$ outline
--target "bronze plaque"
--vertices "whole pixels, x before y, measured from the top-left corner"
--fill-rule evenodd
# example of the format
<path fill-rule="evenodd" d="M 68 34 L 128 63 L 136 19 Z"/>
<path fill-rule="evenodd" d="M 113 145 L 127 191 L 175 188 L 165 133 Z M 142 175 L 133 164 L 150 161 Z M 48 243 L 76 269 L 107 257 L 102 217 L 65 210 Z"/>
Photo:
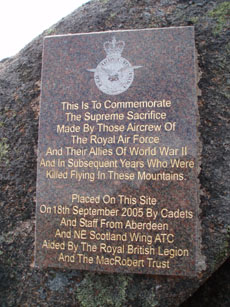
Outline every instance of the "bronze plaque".
<path fill-rule="evenodd" d="M 195 54 L 193 27 L 170 28 L 119 31 L 46 37 L 44 41 L 38 158 L 37 188 L 36 237 L 36 265 L 40 267 L 55 267 L 98 271 L 174 275 L 194 275 L 196 265 L 198 198 L 198 147 Z"/>

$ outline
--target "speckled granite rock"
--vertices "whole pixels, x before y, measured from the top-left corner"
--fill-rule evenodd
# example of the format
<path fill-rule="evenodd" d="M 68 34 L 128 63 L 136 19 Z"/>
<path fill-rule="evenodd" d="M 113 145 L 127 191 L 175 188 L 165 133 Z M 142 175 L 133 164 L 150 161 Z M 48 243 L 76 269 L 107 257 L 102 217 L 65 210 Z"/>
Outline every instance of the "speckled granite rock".
<path fill-rule="evenodd" d="M 229 168 L 230 152 L 229 141 L 230 55 L 230 45 L 229 41 L 230 29 L 229 19 L 230 9 L 230 1 L 210 1 L 206 0 L 194 1 L 164 0 L 156 1 L 140 0 L 103 0 L 92 1 L 65 18 L 34 40 L 15 56 L 0 62 L 0 145 L 1 187 L 0 210 L 1 214 L 0 231 L 0 298 L 1 306 L 160 306 L 178 306 L 203 284 L 229 256 L 230 221 Z M 200 176 L 201 192 L 202 251 L 205 257 L 205 262 L 201 263 L 201 273 L 195 278 L 138 275 L 97 274 L 78 271 L 69 271 L 49 269 L 41 271 L 33 268 L 36 163 L 37 136 L 39 103 L 42 42 L 43 35 L 137 28 L 176 26 L 195 25 L 197 53 L 200 70 L 200 79 L 199 86 L 201 91 L 199 99 L 200 125 L 199 129 L 201 137 L 202 147 L 201 172 Z M 218 299 L 215 306 L 227 306 L 229 299 Z M 202 306 L 210 305 L 206 299 Z M 194 306 L 188 302 L 185 306 Z"/>

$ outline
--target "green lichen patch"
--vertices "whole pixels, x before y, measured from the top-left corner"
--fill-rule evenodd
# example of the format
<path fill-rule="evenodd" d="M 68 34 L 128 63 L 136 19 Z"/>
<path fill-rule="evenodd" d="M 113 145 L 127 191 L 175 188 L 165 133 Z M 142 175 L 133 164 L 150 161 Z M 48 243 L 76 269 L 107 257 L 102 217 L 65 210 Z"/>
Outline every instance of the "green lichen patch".
<path fill-rule="evenodd" d="M 108 3 L 108 0 L 99 0 L 101 3 L 106 4 Z"/>
<path fill-rule="evenodd" d="M 143 297 L 143 302 L 142 307 L 155 307 L 159 304 L 158 303 L 155 297 L 155 293 L 153 288 L 149 290 L 145 290 L 143 293 L 144 294 Z"/>
<path fill-rule="evenodd" d="M 55 35 L 55 29 L 52 27 L 50 28 L 48 30 L 47 29 L 45 34 L 48 36 L 51 35 Z"/>
<path fill-rule="evenodd" d="M 159 303 L 156 297 L 156 293 L 155 286 L 152 286 L 152 284 L 151 280 L 145 281 L 147 280 L 141 280 L 140 276 L 136 276 L 136 277 L 133 281 L 128 288 L 127 292 L 128 302 L 132 303 L 131 304 L 127 306 L 146 307 L 154 307 L 158 306 Z"/>
<path fill-rule="evenodd" d="M 2 138 L 0 141 L 0 161 L 1 163 L 4 159 L 7 163 L 8 160 L 6 159 L 8 151 L 9 145 L 7 144 L 7 140 L 6 138 Z"/>
<path fill-rule="evenodd" d="M 196 24 L 198 22 L 199 18 L 200 17 L 194 17 L 196 16 L 192 17 L 191 17 L 189 21 L 193 24 Z"/>
<path fill-rule="evenodd" d="M 215 258 L 212 267 L 213 272 L 217 266 L 224 261 L 222 260 L 225 259 L 228 257 L 230 250 L 230 226 L 227 226 L 226 231 L 226 236 L 225 240 L 223 240 L 222 244 L 221 244 L 218 252 Z"/>
<path fill-rule="evenodd" d="M 225 259 L 228 257 L 230 248 L 230 244 L 229 240 L 225 240 L 222 244 L 216 257 L 214 260 L 213 267 L 213 271 L 221 262 L 222 264 L 224 258 Z"/>
<path fill-rule="evenodd" d="M 120 307 L 125 305 L 126 299 L 126 292 L 129 281 L 133 278 L 131 276 L 121 275 L 111 275 L 88 273 L 82 281 L 79 286 L 77 293 L 77 297 L 82 307 L 105 307 L 109 306 Z"/>
<path fill-rule="evenodd" d="M 215 19 L 216 23 L 216 25 L 213 32 L 214 35 L 217 35 L 223 31 L 223 30 L 226 26 L 230 26 L 230 3 L 229 1 L 225 1 L 217 6 L 216 8 L 208 13 L 209 16 Z"/>
<path fill-rule="evenodd" d="M 112 18 L 114 18 L 116 15 L 116 13 L 111 13 L 110 16 Z"/>

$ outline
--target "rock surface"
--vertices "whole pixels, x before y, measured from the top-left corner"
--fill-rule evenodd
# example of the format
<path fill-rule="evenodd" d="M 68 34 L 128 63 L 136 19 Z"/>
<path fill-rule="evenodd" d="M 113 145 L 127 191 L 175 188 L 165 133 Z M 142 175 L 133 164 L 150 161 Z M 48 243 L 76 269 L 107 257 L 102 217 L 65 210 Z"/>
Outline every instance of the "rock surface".
<path fill-rule="evenodd" d="M 1 187 L 0 210 L 1 214 L 0 227 L 0 306 L 150 306 L 178 306 L 196 291 L 219 267 L 229 257 L 230 251 L 230 197 L 229 193 L 230 179 L 230 135 L 229 131 L 230 69 L 230 25 L 229 21 L 230 9 L 230 1 L 144 0 L 93 0 L 63 19 L 31 42 L 17 56 L 0 61 L 0 175 Z M 199 101 L 200 124 L 199 128 L 202 145 L 201 170 L 200 176 L 201 190 L 200 216 L 202 229 L 202 253 L 204 257 L 200 264 L 200 273 L 194 278 L 139 275 L 102 274 L 76 271 L 69 271 L 49 269 L 42 271 L 33 267 L 36 176 L 36 159 L 39 107 L 42 43 L 43 36 L 47 35 L 123 29 L 160 27 L 194 25 L 196 34 L 196 42 L 200 75 L 199 87 L 201 91 Z M 214 306 L 209 303 L 206 296 L 211 287 L 210 283 L 199 296 L 199 304 L 189 301 L 182 306 Z M 229 264 L 227 263 L 217 284 L 229 291 L 229 273 Z M 216 301 L 215 306 L 229 306 L 229 295 L 222 292 L 220 299 Z M 218 280 L 218 272 L 215 278 L 214 285 Z M 201 302 L 202 294 L 206 297 Z"/>

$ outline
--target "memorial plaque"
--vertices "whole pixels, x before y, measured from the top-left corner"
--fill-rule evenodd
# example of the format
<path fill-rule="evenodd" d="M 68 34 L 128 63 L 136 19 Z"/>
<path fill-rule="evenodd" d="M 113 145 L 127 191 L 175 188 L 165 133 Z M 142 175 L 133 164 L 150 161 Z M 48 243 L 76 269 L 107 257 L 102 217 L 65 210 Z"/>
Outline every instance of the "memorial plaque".
<path fill-rule="evenodd" d="M 40 267 L 53 267 L 113 272 L 138 273 L 170 275 L 194 275 L 196 270 L 196 250 L 198 245 L 197 224 L 198 207 L 199 203 L 197 115 L 194 27 L 170 28 L 119 31 L 46 37 L 44 41 L 38 158 L 36 230 L 36 265 Z"/>

